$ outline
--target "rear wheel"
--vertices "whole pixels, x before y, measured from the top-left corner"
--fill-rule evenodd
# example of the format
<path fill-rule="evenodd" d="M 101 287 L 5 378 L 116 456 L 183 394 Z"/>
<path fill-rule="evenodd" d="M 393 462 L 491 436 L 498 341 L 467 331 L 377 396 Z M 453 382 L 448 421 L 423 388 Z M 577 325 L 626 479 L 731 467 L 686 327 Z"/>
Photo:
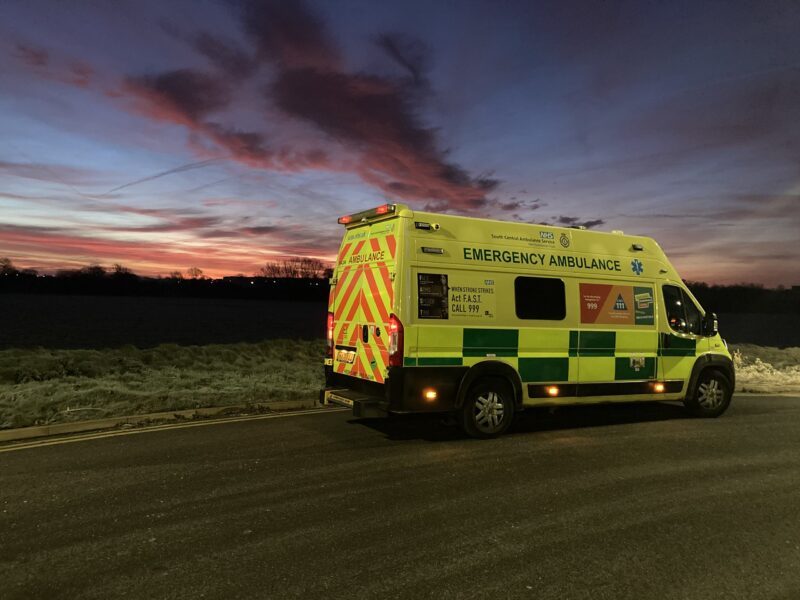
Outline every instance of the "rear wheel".
<path fill-rule="evenodd" d="M 702 372 L 692 395 L 685 400 L 684 404 L 691 414 L 698 417 L 717 417 L 724 413 L 730 404 L 733 390 L 729 378 L 720 371 L 709 369 Z"/>
<path fill-rule="evenodd" d="M 463 430 L 472 437 L 481 438 L 488 438 L 500 435 L 506 431 L 511 424 L 515 411 L 515 400 L 512 386 L 504 379 L 499 377 L 483 378 L 473 384 L 468 392 L 461 410 L 460 419 Z"/>

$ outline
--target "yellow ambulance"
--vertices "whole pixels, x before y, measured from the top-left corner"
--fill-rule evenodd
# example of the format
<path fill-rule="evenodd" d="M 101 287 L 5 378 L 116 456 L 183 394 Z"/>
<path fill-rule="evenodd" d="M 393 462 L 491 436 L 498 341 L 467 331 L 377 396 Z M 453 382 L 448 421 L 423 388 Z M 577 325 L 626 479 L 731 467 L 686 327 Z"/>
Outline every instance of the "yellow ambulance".
<path fill-rule="evenodd" d="M 346 227 L 332 277 L 327 320 L 326 388 L 321 393 L 321 403 L 351 407 L 355 416 L 366 417 L 398 413 L 442 412 L 455 414 L 464 431 L 474 437 L 493 437 L 506 431 L 516 414 L 527 407 L 629 401 L 682 401 L 695 416 L 716 417 L 725 412 L 731 400 L 735 377 L 731 356 L 717 330 L 716 315 L 703 311 L 656 242 L 651 238 L 603 232 L 420 212 L 400 204 L 388 204 L 338 219 Z"/>

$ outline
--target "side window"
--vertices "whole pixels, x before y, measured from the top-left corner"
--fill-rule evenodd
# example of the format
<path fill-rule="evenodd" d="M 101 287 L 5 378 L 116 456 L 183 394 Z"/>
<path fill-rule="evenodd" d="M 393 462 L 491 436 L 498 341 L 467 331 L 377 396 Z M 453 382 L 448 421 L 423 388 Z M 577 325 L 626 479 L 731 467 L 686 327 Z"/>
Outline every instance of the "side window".
<path fill-rule="evenodd" d="M 421 319 L 448 319 L 448 274 L 438 274 L 418 273 L 418 317 Z"/>
<path fill-rule="evenodd" d="M 686 332 L 699 335 L 702 331 L 702 316 L 698 308 L 682 289 L 683 303 L 686 314 Z"/>
<path fill-rule="evenodd" d="M 670 285 L 664 285 L 662 289 L 667 318 L 670 328 L 676 331 L 684 333 L 687 332 L 687 327 L 686 316 L 683 303 L 683 296 L 682 291 L 679 287 Z"/>
<path fill-rule="evenodd" d="M 682 289 L 676 286 L 668 285 L 663 285 L 663 295 L 667 317 L 670 327 L 674 330 L 682 333 L 701 334 L 702 328 L 702 316 L 700 311 L 694 303 Z"/>
<path fill-rule="evenodd" d="M 558 278 L 522 277 L 515 278 L 515 304 L 516 314 L 519 319 L 552 320 L 563 320 L 566 316 L 566 302 L 564 282 Z"/>

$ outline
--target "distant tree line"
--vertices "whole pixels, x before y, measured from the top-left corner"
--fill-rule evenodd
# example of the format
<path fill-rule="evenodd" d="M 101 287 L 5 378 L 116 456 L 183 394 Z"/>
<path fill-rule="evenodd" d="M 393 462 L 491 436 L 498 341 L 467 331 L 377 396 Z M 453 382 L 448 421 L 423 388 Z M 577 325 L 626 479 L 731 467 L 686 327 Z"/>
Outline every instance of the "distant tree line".
<path fill-rule="evenodd" d="M 149 277 L 139 276 L 123 265 L 115 264 L 108 268 L 95 264 L 76 269 L 65 269 L 57 271 L 54 275 L 42 275 L 31 269 L 17 269 L 9 258 L 0 258 L 0 292 L 59 294 L 235 298 L 323 301 L 328 298 L 328 282 L 331 272 L 322 262 L 314 259 L 293 258 L 273 263 L 268 263 L 254 276 L 240 275 L 215 279 L 206 277 L 200 267 L 189 267 L 185 272 L 174 271 L 166 277 Z"/>
<path fill-rule="evenodd" d="M 190 267 L 184 272 L 174 271 L 167 277 L 144 277 L 137 275 L 123 265 L 115 264 L 108 268 L 98 265 L 91 265 L 77 269 L 57 271 L 55 275 L 41 276 L 33 269 L 17 269 L 9 258 L 0 258 L 0 292 L 162 296 L 216 297 L 314 300 L 323 301 L 327 299 L 329 279 L 332 273 L 330 268 L 318 259 L 296 257 L 267 263 L 253 276 L 240 275 L 218 279 L 207 278 L 199 267 Z M 800 287 L 770 289 L 754 284 L 718 285 L 687 281 L 687 285 L 706 310 L 721 313 L 747 313 L 800 314 Z"/>
<path fill-rule="evenodd" d="M 282 261 L 269 262 L 259 270 L 259 275 L 270 278 L 306 278 L 310 279 L 321 278 L 329 278 L 332 274 L 332 269 L 326 266 L 321 260 L 310 258 L 293 257 Z"/>
<path fill-rule="evenodd" d="M 686 285 L 706 310 L 719 313 L 745 313 L 800 314 L 800 286 L 789 288 L 780 287 L 773 289 L 754 284 L 712 285 L 706 283 L 687 281 Z"/>

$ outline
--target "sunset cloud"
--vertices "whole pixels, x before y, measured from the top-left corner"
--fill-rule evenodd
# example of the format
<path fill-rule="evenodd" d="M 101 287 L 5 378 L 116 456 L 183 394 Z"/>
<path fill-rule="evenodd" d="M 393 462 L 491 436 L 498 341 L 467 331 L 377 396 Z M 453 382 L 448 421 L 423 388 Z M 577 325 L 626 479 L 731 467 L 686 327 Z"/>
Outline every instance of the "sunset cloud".
<path fill-rule="evenodd" d="M 252 48 L 248 52 L 204 31 L 195 36 L 191 45 L 224 71 L 216 75 L 185 68 L 152 75 L 127 77 L 123 91 L 134 98 L 137 111 L 152 118 L 186 126 L 196 135 L 196 152 L 204 155 L 206 142 L 227 152 L 229 157 L 251 167 L 277 171 L 314 169 L 355 172 L 363 181 L 394 199 L 427 203 L 442 210 L 455 209 L 469 212 L 486 204 L 487 194 L 496 188 L 498 181 L 486 175 L 476 176 L 449 160 L 438 146 L 435 130 L 422 124 L 420 116 L 420 97 L 412 88 L 424 84 L 428 62 L 428 48 L 411 37 L 398 34 L 378 36 L 377 45 L 410 76 L 397 79 L 346 70 L 339 48 L 322 20 L 311 13 L 303 2 L 245 2 L 238 16 Z M 256 70 L 257 61 L 270 64 L 276 72 L 266 88 L 266 98 L 287 116 L 312 126 L 318 139 L 303 140 L 310 148 L 283 145 L 272 147 L 266 134 L 258 131 L 238 131 L 210 118 L 211 114 L 229 106 L 241 81 Z M 345 147 L 355 158 L 330 160 L 326 148 L 332 141 Z"/>

